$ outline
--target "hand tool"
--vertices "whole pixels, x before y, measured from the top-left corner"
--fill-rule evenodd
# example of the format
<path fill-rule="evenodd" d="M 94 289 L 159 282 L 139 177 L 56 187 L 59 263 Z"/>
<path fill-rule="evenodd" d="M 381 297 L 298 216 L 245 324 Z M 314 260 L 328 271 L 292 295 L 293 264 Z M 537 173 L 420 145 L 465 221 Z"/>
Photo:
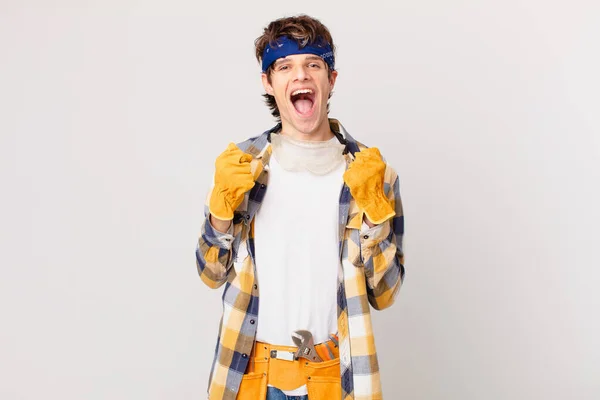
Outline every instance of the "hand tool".
<path fill-rule="evenodd" d="M 314 344 L 314 340 L 312 335 L 310 331 L 306 330 L 297 330 L 292 333 L 292 339 L 298 348 L 298 349 L 295 355 L 295 359 L 304 358 L 310 361 L 317 362 L 322 362 L 323 360 L 318 354 L 315 349 Z"/>

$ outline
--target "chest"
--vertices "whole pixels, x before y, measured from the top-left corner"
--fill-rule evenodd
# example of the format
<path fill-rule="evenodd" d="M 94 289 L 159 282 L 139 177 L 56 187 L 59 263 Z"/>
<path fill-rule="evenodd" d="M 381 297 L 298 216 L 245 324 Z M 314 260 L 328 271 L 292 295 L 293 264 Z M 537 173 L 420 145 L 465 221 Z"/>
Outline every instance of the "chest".
<path fill-rule="evenodd" d="M 339 215 L 340 196 L 343 185 L 343 174 L 345 170 L 345 165 L 341 164 L 331 172 L 323 175 L 318 175 L 305 171 L 289 171 L 283 168 L 273 157 L 268 168 L 268 187 L 262 199 L 260 207 L 257 211 L 257 218 L 263 218 L 267 217 L 279 219 L 282 223 L 302 220 L 306 218 L 313 220 L 330 219 Z"/>

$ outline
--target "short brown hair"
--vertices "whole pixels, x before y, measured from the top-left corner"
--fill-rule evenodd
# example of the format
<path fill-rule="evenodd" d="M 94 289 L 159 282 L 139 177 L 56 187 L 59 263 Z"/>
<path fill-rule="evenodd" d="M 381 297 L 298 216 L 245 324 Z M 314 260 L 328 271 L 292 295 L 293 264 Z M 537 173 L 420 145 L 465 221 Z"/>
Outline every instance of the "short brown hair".
<path fill-rule="evenodd" d="M 296 40 L 301 48 L 324 39 L 330 46 L 335 55 L 335 47 L 330 33 L 327 27 L 318 20 L 312 17 L 305 15 L 298 15 L 296 16 L 280 18 L 271 22 L 265 27 L 262 35 L 255 40 L 255 53 L 257 61 L 261 63 L 264 50 L 267 45 L 275 45 L 276 40 L 282 36 L 287 36 L 291 39 Z M 280 122 L 280 114 L 274 96 L 264 93 L 263 97 L 273 116 Z M 272 64 L 265 72 L 269 83 L 271 82 Z M 332 71 L 326 63 L 328 71 L 328 77 L 331 78 Z"/>

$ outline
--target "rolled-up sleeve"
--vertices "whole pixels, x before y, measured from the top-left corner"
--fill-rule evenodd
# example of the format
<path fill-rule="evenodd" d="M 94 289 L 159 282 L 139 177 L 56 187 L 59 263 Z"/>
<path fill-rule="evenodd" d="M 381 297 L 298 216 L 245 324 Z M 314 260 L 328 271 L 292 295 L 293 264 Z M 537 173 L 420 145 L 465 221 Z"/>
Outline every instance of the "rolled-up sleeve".
<path fill-rule="evenodd" d="M 232 246 L 234 239 L 234 226 L 232 222 L 227 232 L 219 232 L 210 222 L 210 214 L 208 206 L 212 188 L 206 197 L 206 202 L 204 208 L 204 213 L 205 217 L 197 243 L 196 250 L 196 263 L 198 272 L 201 279 L 205 284 L 211 288 L 217 288 L 224 284 L 227 279 L 227 275 L 232 265 Z"/>
<path fill-rule="evenodd" d="M 389 188 L 386 194 L 395 210 L 396 214 L 388 220 L 370 228 L 364 221 L 360 232 L 361 252 L 367 285 L 367 292 L 369 303 L 377 310 L 383 309 L 392 305 L 403 282 L 405 273 L 403 244 L 404 228 L 404 215 L 399 190 L 399 180 L 395 172 L 390 167 L 386 174 L 390 181 Z"/>

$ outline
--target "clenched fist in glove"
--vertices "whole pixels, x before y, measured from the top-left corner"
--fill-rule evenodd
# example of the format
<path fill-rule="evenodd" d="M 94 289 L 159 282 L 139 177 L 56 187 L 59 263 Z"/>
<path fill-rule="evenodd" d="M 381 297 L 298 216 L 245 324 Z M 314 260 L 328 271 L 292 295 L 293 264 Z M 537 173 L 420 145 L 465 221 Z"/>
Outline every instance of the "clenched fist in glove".
<path fill-rule="evenodd" d="M 373 147 L 355 153 L 355 159 L 348 167 L 344 174 L 343 178 L 358 206 L 372 223 L 379 224 L 394 216 L 395 212 L 384 192 L 383 188 L 384 176 L 386 165 L 382 158 L 378 148 Z"/>
<path fill-rule="evenodd" d="M 222 220 L 232 220 L 235 209 L 242 203 L 245 193 L 254 187 L 254 179 L 251 168 L 252 155 L 244 152 L 233 143 L 230 143 L 225 151 L 217 157 L 215 164 L 214 187 L 212 191 L 209 203 L 209 212 L 216 218 Z"/>

